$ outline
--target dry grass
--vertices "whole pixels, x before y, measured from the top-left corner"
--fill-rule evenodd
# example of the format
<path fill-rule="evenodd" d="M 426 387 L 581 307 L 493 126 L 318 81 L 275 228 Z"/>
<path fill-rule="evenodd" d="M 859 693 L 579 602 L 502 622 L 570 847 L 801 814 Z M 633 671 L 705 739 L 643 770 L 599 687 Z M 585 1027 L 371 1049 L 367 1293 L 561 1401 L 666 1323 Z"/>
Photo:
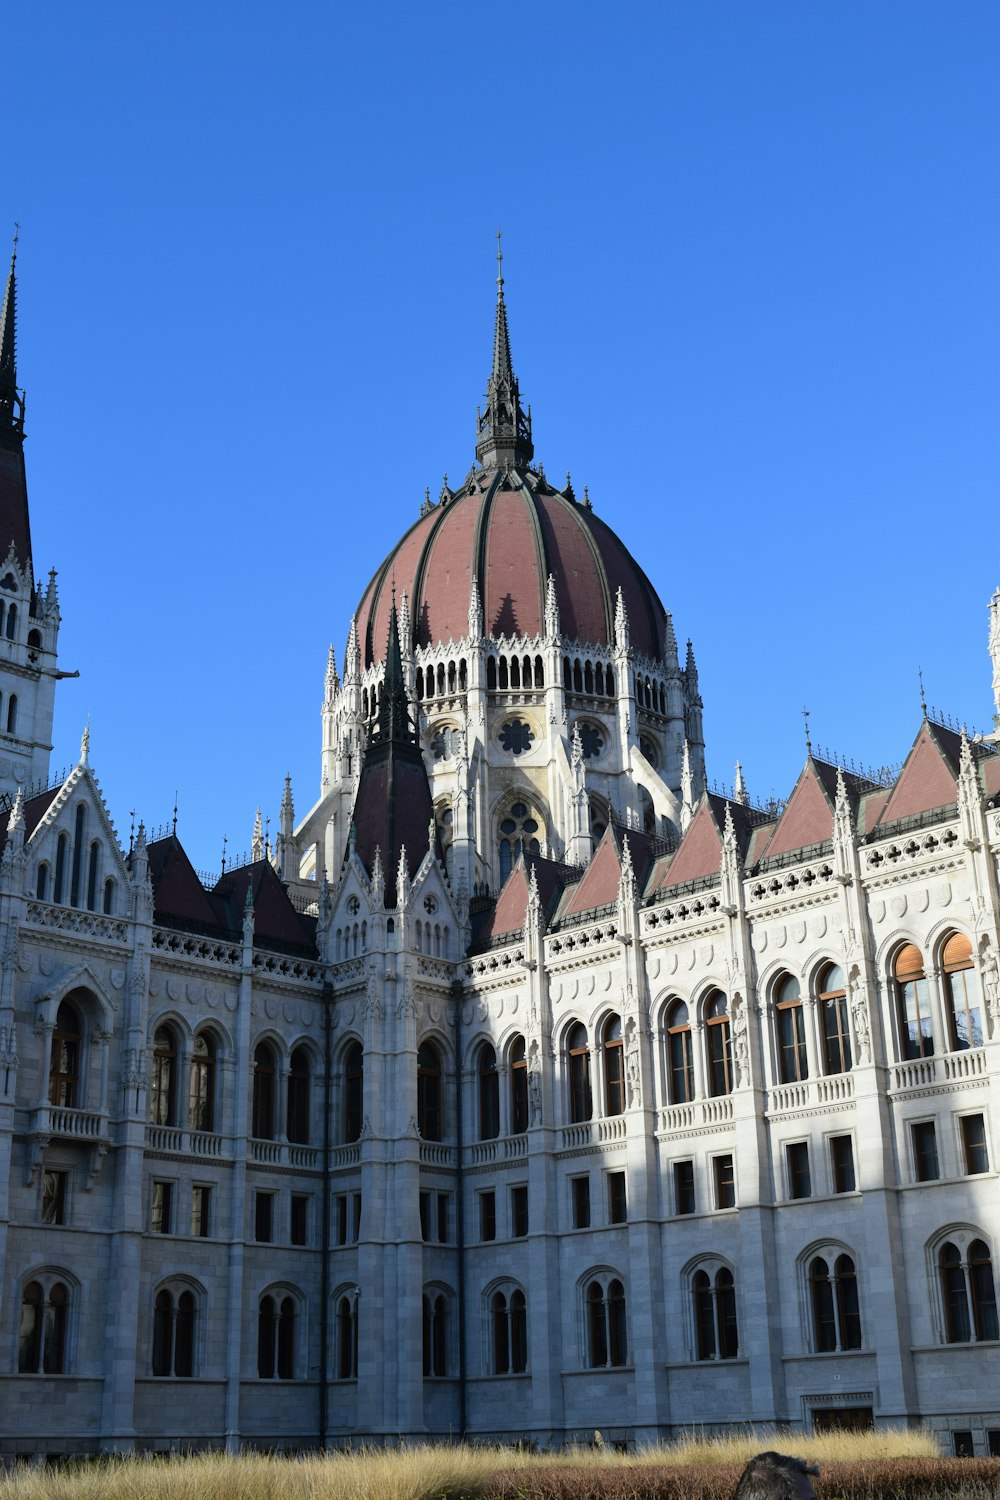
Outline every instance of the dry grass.
<path fill-rule="evenodd" d="M 75 1465 L 64 1469 L 22 1467 L 0 1477 L 0 1500 L 269 1500 L 280 1495 L 280 1500 L 727 1500 L 749 1455 L 771 1445 L 824 1466 L 816 1490 L 821 1500 L 896 1500 L 904 1497 L 962 1496 L 964 1500 L 999 1500 L 1000 1461 L 941 1461 L 932 1436 L 921 1431 L 887 1430 L 871 1434 L 841 1433 L 801 1437 L 758 1430 L 717 1440 L 693 1433 L 679 1443 L 621 1456 L 606 1447 L 535 1456 L 514 1451 L 462 1446 L 432 1446 L 288 1459 L 249 1454 L 236 1458 L 209 1454 L 171 1460 L 125 1459 Z"/>

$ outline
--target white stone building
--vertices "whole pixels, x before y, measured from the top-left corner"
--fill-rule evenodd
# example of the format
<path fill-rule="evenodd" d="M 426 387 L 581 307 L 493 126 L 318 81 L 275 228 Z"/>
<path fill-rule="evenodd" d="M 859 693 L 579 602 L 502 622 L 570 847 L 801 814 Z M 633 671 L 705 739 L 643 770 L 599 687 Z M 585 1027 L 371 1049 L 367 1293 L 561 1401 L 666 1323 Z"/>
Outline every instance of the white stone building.
<path fill-rule="evenodd" d="M 59 607 L 53 576 L 44 592 L 34 584 L 22 448 L 24 400 L 15 382 L 13 267 L 0 320 L 0 785 L 4 800 L 0 886 L 0 1453 L 338 1444 L 423 1436 L 558 1442 L 594 1431 L 623 1444 L 669 1436 L 689 1424 L 928 1422 L 959 1448 L 998 1451 L 997 1351 L 1000 752 L 924 717 L 899 776 L 881 785 L 810 754 L 784 807 L 756 810 L 739 784 L 730 802 L 706 791 L 698 675 L 646 575 L 583 497 L 545 480 L 513 373 L 500 279 L 492 373 L 469 476 L 430 502 L 362 594 L 340 678 L 331 652 L 323 706 L 320 799 L 298 825 L 286 785 L 278 844 L 204 886 L 174 834 L 122 849 L 84 747 L 69 779 L 48 785 Z M 1000 713 L 1000 590 L 991 605 L 994 692 Z"/>

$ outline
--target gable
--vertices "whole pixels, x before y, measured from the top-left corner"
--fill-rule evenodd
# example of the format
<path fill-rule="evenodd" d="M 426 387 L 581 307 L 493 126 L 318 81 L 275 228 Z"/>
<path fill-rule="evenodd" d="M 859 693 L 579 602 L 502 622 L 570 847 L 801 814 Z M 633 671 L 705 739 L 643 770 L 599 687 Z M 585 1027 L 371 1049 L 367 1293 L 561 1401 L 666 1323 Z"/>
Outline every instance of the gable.
<path fill-rule="evenodd" d="M 825 842 L 833 838 L 833 810 L 827 793 L 821 783 L 811 756 L 807 761 L 765 851 L 767 859 Z"/>
<path fill-rule="evenodd" d="M 880 826 L 930 810 L 954 804 L 957 799 L 956 778 L 927 721 L 924 721 L 879 820 Z"/>
<path fill-rule="evenodd" d="M 36 887 L 38 865 L 45 862 L 50 870 L 45 899 L 65 901 L 93 910 L 103 907 L 104 883 L 110 879 L 119 884 L 127 883 L 128 874 L 116 834 L 99 787 L 88 766 L 81 762 L 62 785 L 30 799 L 24 806 L 25 852 L 34 872 L 29 877 L 30 889 Z M 59 838 L 66 837 L 63 871 L 63 889 L 57 897 L 55 889 Z"/>
<path fill-rule="evenodd" d="M 719 874 L 722 854 L 722 839 L 709 802 L 706 796 L 701 801 L 673 859 L 662 875 L 656 889 L 662 889 Z"/>
<path fill-rule="evenodd" d="M 614 903 L 617 899 L 621 876 L 621 866 L 618 848 L 610 826 L 605 833 L 593 857 L 560 914 L 561 918 Z"/>

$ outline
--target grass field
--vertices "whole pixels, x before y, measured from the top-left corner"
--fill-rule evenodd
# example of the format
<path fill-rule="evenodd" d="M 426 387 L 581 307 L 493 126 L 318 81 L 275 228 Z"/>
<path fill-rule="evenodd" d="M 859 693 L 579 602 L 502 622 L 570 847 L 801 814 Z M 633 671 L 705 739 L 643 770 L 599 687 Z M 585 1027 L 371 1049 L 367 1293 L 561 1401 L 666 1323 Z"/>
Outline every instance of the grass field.
<path fill-rule="evenodd" d="M 725 1500 L 747 1458 L 769 1445 L 819 1463 L 823 1472 L 816 1484 L 819 1500 L 900 1500 L 904 1497 L 961 1496 L 965 1500 L 996 1500 L 1000 1495 L 1000 1460 L 943 1460 L 931 1435 L 920 1431 L 887 1430 L 872 1434 L 836 1433 L 797 1438 L 760 1431 L 715 1441 L 693 1433 L 679 1443 L 624 1455 L 599 1447 L 536 1455 L 501 1449 L 460 1446 L 424 1446 L 288 1459 L 263 1455 L 201 1455 L 171 1459 L 122 1459 L 54 1467 L 17 1468 L 0 1477 L 0 1500 L 272 1500 L 536 1500 Z"/>

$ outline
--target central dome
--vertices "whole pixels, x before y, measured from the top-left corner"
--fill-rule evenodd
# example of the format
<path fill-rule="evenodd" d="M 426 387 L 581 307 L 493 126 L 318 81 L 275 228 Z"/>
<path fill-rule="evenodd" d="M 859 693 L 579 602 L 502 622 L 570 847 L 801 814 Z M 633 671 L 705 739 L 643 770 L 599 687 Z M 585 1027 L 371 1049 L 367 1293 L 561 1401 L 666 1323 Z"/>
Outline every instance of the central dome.
<path fill-rule="evenodd" d="M 558 492 L 534 469 L 474 470 L 464 488 L 454 494 L 445 489 L 438 505 L 429 506 L 386 558 L 364 592 L 356 617 L 363 667 L 383 659 L 393 591 L 408 598 L 413 646 L 426 646 L 467 637 L 473 580 L 478 583 L 486 635 L 494 638 L 543 635 L 547 580 L 553 576 L 563 638 L 606 647 L 613 645 L 616 596 L 620 587 L 628 618 L 631 645 L 637 653 L 657 661 L 663 660 L 666 619 L 664 608 L 648 578 L 613 531 L 588 506 L 575 500 L 571 486 Z"/>

